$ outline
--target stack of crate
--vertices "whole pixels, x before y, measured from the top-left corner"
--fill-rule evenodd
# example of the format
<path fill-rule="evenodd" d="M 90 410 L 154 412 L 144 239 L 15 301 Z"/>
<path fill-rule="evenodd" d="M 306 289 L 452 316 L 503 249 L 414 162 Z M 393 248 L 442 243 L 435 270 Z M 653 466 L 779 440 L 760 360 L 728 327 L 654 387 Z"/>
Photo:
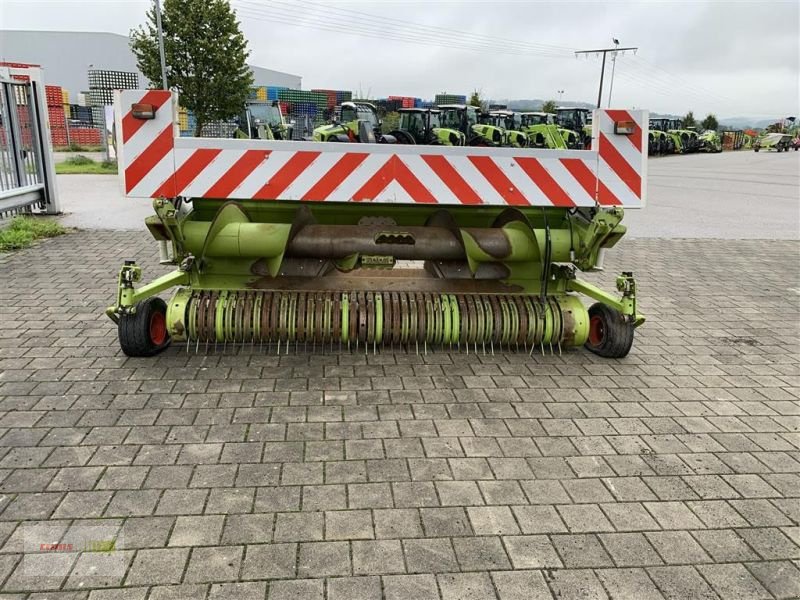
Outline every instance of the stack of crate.
<path fill-rule="evenodd" d="M 69 138 L 67 130 L 67 124 L 66 115 L 64 109 L 62 87 L 53 85 L 45 85 L 45 95 L 48 114 L 48 118 L 53 146 L 58 147 L 63 147 L 69 145 Z"/>
<path fill-rule="evenodd" d="M 445 93 L 441 93 L 436 95 L 434 101 L 436 105 L 457 104 L 466 104 L 467 98 L 465 95 L 458 95 Z"/>
<path fill-rule="evenodd" d="M 389 96 L 388 99 L 390 101 L 397 101 L 400 103 L 400 107 L 405 108 L 414 108 L 415 104 L 415 97 L 397 96 Z"/>
<path fill-rule="evenodd" d="M 285 105 L 285 112 L 295 123 L 295 135 L 309 135 L 316 126 L 323 123 L 328 104 L 328 97 L 326 93 L 291 89 L 279 89 L 277 96 L 283 110 Z"/>
<path fill-rule="evenodd" d="M 344 90 L 318 89 L 314 89 L 313 92 L 324 93 L 327 98 L 327 108 L 332 109 L 336 106 L 341 105 L 342 102 L 351 101 L 353 92 Z"/>

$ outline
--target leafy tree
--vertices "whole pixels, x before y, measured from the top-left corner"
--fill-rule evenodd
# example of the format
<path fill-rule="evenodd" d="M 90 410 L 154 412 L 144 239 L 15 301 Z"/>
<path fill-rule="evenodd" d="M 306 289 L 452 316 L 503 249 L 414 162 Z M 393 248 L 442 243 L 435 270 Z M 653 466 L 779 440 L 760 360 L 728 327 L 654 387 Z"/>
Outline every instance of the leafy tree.
<path fill-rule="evenodd" d="M 195 135 L 200 135 L 204 125 L 215 120 L 229 119 L 240 114 L 245 104 L 254 77 L 246 63 L 248 55 L 247 44 L 228 0 L 164 0 L 161 17 L 163 32 L 168 86 L 179 93 L 181 105 L 193 112 L 196 118 Z M 147 23 L 130 32 L 130 44 L 140 70 L 156 88 L 161 86 L 161 73 L 154 4 L 147 13 Z"/>
<path fill-rule="evenodd" d="M 385 114 L 382 118 L 382 125 L 381 127 L 382 133 L 386 134 L 399 128 L 400 115 L 397 111 L 392 111 Z"/>
<path fill-rule="evenodd" d="M 714 114 L 709 113 L 701 122 L 701 127 L 705 130 L 710 130 L 717 131 L 719 128 L 719 124 L 717 119 Z"/>
<path fill-rule="evenodd" d="M 470 96 L 468 103 L 469 105 L 481 108 L 484 102 L 479 91 L 475 89 Z"/>
<path fill-rule="evenodd" d="M 542 112 L 555 114 L 557 109 L 557 104 L 555 100 L 548 100 L 543 103 L 542 108 Z"/>
<path fill-rule="evenodd" d="M 683 118 L 681 121 L 682 128 L 688 128 L 693 127 L 697 124 L 692 111 L 689 111 Z"/>

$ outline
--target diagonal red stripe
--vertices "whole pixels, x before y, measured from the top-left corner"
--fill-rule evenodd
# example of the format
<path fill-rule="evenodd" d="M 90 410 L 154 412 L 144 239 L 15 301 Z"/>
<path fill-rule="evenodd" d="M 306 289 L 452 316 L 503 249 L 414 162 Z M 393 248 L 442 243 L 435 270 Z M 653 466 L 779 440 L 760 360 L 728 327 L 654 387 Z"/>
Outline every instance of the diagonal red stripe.
<path fill-rule="evenodd" d="M 134 118 L 129 108 L 122 120 L 122 133 L 123 143 L 127 143 L 132 136 L 143 126 L 149 121 Z M 163 90 L 148 90 L 138 103 L 145 104 L 152 104 L 157 110 L 167 102 L 171 96 L 171 92 Z"/>
<path fill-rule="evenodd" d="M 605 134 L 600 133 L 599 155 L 609 166 L 625 183 L 633 192 L 639 198 L 641 198 L 641 178 L 638 172 L 631 166 L 614 146 Z"/>
<path fill-rule="evenodd" d="M 491 158 L 487 156 L 469 156 L 468 158 L 472 163 L 492 186 L 505 200 L 508 205 L 527 206 L 531 204 L 508 178 Z"/>
<path fill-rule="evenodd" d="M 392 155 L 380 169 L 357 191 L 353 195 L 353 200 L 359 201 L 364 200 L 373 200 L 388 186 L 390 182 L 396 180 L 415 202 L 436 204 L 436 200 L 430 192 L 396 155 Z"/>
<path fill-rule="evenodd" d="M 369 155 L 365 153 L 345 153 L 312 188 L 307 191 L 301 200 L 308 201 L 323 201 L 355 170 Z"/>
<path fill-rule="evenodd" d="M 582 159 L 559 159 L 565 167 L 592 199 L 604 206 L 613 206 L 622 204 L 620 201 L 595 175 Z M 594 198 L 597 192 L 598 197 Z"/>
<path fill-rule="evenodd" d="M 314 160 L 319 156 L 320 152 L 316 151 L 297 151 L 272 177 L 268 182 L 253 195 L 253 199 L 277 199 Z"/>
<path fill-rule="evenodd" d="M 211 198 L 227 198 L 272 152 L 268 150 L 249 150 L 244 152 L 238 160 L 204 193 L 202 197 Z"/>
<path fill-rule="evenodd" d="M 183 191 L 214 159 L 221 151 L 221 149 L 198 149 L 190 155 L 184 163 L 175 171 L 174 176 L 169 178 L 153 195 L 153 197 L 162 197 L 173 198 L 179 196 Z"/>
<path fill-rule="evenodd" d="M 421 157 L 458 199 L 463 204 L 474 205 L 483 203 L 482 199 L 466 181 L 461 176 L 452 165 L 444 156 L 438 155 L 421 155 Z"/>
<path fill-rule="evenodd" d="M 526 157 L 515 157 L 515 161 L 519 164 L 522 169 L 541 190 L 552 204 L 559 207 L 574 207 L 575 203 L 558 183 L 553 178 L 537 159 Z"/>
<path fill-rule="evenodd" d="M 640 153 L 642 150 L 642 130 L 627 110 L 623 110 L 611 109 L 607 109 L 606 112 L 612 120 L 616 123 L 623 121 L 629 121 L 635 123 L 635 129 L 633 134 L 624 136 L 622 137 L 627 137 Z"/>
<path fill-rule="evenodd" d="M 144 151 L 125 168 L 125 179 L 126 193 L 130 192 L 173 148 L 173 135 L 172 126 L 171 124 L 166 127 Z"/>

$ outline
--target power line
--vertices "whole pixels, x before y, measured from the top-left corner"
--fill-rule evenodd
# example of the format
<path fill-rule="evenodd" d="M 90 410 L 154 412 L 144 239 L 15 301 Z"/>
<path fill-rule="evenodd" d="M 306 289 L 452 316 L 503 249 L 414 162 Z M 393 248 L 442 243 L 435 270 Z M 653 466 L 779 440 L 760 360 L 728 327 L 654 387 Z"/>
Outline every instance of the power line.
<path fill-rule="evenodd" d="M 575 51 L 576 56 L 583 54 L 601 54 L 602 56 L 601 72 L 599 86 L 597 105 L 597 108 L 601 108 L 604 72 L 606 60 L 606 56 L 609 52 L 613 52 L 615 57 L 620 52 L 631 51 L 635 52 L 639 49 L 636 47 L 628 47 L 620 48 L 616 46 L 613 48 L 606 48 L 589 50 Z"/>

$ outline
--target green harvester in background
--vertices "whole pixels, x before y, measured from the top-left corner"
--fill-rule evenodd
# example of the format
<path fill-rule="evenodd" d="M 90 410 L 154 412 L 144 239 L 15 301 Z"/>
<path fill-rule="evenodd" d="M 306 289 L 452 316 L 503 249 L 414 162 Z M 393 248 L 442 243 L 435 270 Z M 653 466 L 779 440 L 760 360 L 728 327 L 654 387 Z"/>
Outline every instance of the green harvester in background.
<path fill-rule="evenodd" d="M 568 149 L 555 120 L 555 114 L 543 112 L 525 112 L 520 114 L 521 122 L 521 130 L 527 134 L 529 141 L 529 146 L 538 148 L 557 149 Z"/>

